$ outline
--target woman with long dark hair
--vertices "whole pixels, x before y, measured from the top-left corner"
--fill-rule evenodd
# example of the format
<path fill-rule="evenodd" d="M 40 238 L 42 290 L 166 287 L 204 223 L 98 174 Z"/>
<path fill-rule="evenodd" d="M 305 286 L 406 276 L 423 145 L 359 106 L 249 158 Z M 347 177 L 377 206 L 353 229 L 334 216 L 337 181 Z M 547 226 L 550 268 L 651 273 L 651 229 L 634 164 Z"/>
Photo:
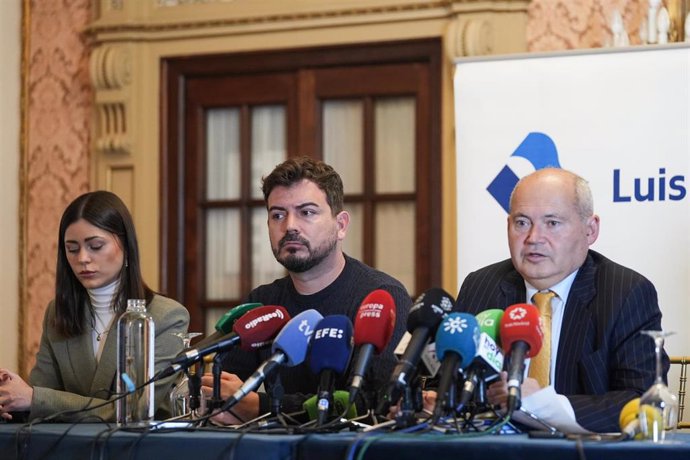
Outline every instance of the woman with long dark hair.
<path fill-rule="evenodd" d="M 59 227 L 55 298 L 47 307 L 39 350 L 27 383 L 15 373 L 0 368 L 0 415 L 7 420 L 12 418 L 11 412 L 28 411 L 30 419 L 67 411 L 59 420 L 73 420 L 88 416 L 114 421 L 114 408 L 112 403 L 89 411 L 81 409 L 97 406 L 114 396 L 115 386 L 117 341 L 117 319 L 126 309 L 127 299 L 144 299 L 155 324 L 155 368 L 160 371 L 182 350 L 182 342 L 174 333 L 186 332 L 190 316 L 182 304 L 153 292 L 142 279 L 137 239 L 131 215 L 122 201 L 115 194 L 105 191 L 94 191 L 79 196 L 64 211 Z M 166 397 L 175 376 L 155 383 L 156 420 L 169 414 Z"/>

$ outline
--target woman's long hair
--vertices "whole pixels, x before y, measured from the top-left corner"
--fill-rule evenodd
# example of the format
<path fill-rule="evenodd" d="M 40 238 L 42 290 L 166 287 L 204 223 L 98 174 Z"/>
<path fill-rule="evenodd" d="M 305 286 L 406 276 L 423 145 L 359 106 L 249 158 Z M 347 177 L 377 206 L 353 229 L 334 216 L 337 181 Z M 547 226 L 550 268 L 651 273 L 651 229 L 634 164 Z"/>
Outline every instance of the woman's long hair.
<path fill-rule="evenodd" d="M 68 261 L 65 246 L 65 233 L 67 228 L 78 220 L 83 219 L 93 225 L 118 237 L 123 251 L 124 260 L 119 276 L 119 284 L 112 301 L 111 307 L 117 316 L 126 309 L 127 299 L 144 298 L 148 304 L 154 295 L 153 291 L 146 285 L 141 276 L 140 261 L 137 239 L 132 218 L 126 206 L 117 195 L 107 191 L 95 191 L 81 195 L 68 205 L 63 214 L 60 223 L 57 250 L 55 305 L 56 312 L 55 323 L 56 330 L 67 338 L 84 334 L 87 323 L 86 318 L 93 315 L 88 293 L 74 273 Z"/>

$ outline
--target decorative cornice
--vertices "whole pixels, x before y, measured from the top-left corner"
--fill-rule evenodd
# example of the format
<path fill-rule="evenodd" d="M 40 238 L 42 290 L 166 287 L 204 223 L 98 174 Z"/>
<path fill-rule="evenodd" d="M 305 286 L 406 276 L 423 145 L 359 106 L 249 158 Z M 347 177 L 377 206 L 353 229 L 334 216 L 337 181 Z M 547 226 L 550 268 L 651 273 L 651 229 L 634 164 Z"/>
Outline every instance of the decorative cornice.
<path fill-rule="evenodd" d="M 147 18 L 128 19 L 125 23 L 106 19 L 95 21 L 85 30 L 92 35 L 124 33 L 138 33 L 140 38 L 158 33 L 183 32 L 190 32 L 211 29 L 226 29 L 250 27 L 257 27 L 261 29 L 283 28 L 309 28 L 322 21 L 331 21 L 347 23 L 369 23 L 373 21 L 396 21 L 403 20 L 407 17 L 418 20 L 420 14 L 430 18 L 439 18 L 452 17 L 461 12 L 503 12 L 526 11 L 529 1 L 525 0 L 502 1 L 480 0 L 439 0 L 411 2 L 354 8 L 328 9 L 322 7 L 309 11 L 238 17 L 235 9 L 229 7 L 227 16 L 202 19 L 194 19 L 183 21 L 176 19 L 167 21 L 155 14 Z M 209 3 L 196 6 L 201 9 Z M 175 7 L 166 7 L 166 11 Z M 187 5 L 175 5 L 179 7 Z"/>

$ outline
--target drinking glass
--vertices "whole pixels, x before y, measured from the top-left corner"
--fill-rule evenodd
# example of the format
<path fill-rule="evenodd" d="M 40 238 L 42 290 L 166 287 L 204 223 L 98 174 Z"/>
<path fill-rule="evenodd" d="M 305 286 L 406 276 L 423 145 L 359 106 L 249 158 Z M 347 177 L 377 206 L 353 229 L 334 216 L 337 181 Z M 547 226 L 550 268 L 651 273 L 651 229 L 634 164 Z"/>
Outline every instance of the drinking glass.
<path fill-rule="evenodd" d="M 669 430 L 669 440 L 675 432 L 678 414 L 678 402 L 677 398 L 663 381 L 662 372 L 662 352 L 665 338 L 674 332 L 646 330 L 640 332 L 654 339 L 656 362 L 656 378 L 654 384 L 640 397 L 640 406 L 639 419 L 642 438 L 656 442 L 663 442 L 666 438 Z"/>
<path fill-rule="evenodd" d="M 175 418 L 182 418 L 190 415 L 191 411 L 189 401 L 189 380 L 186 374 L 182 373 L 173 387 L 170 393 L 170 402 L 172 417 Z M 199 332 L 188 332 L 184 333 L 175 333 L 175 335 L 183 341 L 183 349 L 187 350 L 190 346 L 192 338 L 193 338 L 203 334 Z"/>

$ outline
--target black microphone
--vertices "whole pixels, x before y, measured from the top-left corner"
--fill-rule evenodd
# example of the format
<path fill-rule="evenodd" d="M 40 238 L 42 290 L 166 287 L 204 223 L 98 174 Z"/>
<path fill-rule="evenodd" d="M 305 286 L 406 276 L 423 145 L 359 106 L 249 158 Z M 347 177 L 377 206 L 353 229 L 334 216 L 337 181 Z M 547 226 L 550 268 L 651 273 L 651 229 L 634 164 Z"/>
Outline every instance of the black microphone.
<path fill-rule="evenodd" d="M 391 405 L 396 404 L 402 395 L 404 389 L 408 387 L 413 373 L 416 369 L 419 360 L 424 349 L 435 333 L 444 316 L 452 311 L 455 306 L 454 298 L 442 289 L 438 288 L 431 288 L 417 298 L 410 310 L 407 323 L 407 330 L 411 333 L 411 337 L 405 350 L 394 370 L 377 408 L 377 414 L 387 414 Z"/>
<path fill-rule="evenodd" d="M 332 315 L 323 318 L 317 325 L 311 342 L 310 359 L 309 363 L 311 371 L 318 375 L 320 380 L 317 392 L 317 426 L 323 425 L 331 414 L 333 404 L 332 400 L 336 375 L 342 375 L 346 371 L 351 357 L 353 346 L 353 327 L 349 318 L 344 315 Z"/>

